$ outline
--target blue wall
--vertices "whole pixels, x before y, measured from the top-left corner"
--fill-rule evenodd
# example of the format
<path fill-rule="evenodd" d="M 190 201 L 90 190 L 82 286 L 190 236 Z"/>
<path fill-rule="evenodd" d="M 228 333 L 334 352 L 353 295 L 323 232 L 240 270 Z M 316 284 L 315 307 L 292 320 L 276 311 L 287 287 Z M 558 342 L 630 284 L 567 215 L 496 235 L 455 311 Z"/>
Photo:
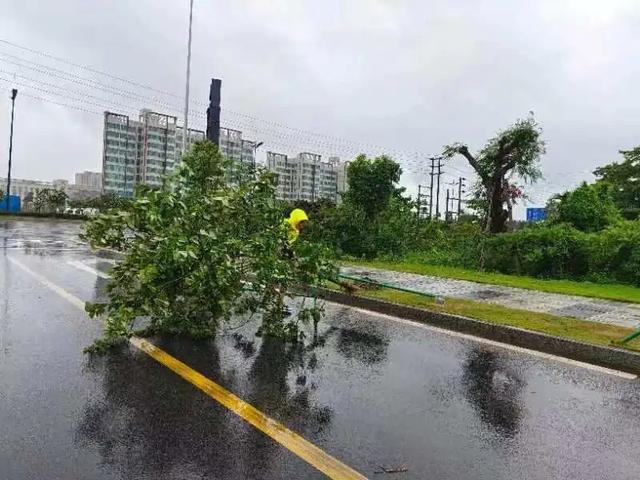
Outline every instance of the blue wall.
<path fill-rule="evenodd" d="M 5 195 L 1 201 L 0 199 L 0 211 L 5 212 L 14 213 L 18 213 L 21 208 L 21 204 L 20 197 L 16 195 L 10 195 L 8 198 L 8 210 L 7 207 L 7 199 Z"/>

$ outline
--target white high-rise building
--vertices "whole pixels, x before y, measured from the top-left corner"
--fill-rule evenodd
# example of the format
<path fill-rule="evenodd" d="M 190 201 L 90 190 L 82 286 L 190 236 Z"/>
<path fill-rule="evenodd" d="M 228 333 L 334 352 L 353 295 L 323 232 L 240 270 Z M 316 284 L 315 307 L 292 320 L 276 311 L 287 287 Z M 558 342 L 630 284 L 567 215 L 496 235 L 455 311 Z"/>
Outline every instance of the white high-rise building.
<path fill-rule="evenodd" d="M 147 184 L 153 186 L 160 186 L 165 175 L 173 171 L 181 156 L 180 149 L 182 142 L 182 129 L 177 126 L 177 117 L 142 109 L 138 120 L 132 120 L 129 116 L 105 111 L 103 138 L 103 189 L 105 193 L 112 193 L 131 197 L 137 184 Z M 189 145 L 204 138 L 204 132 L 189 129 Z"/>
<path fill-rule="evenodd" d="M 53 183 L 45 181 L 26 179 L 12 178 L 11 181 L 10 194 L 13 195 L 19 196 L 23 203 L 29 194 L 33 195 L 38 189 L 54 188 Z M 6 192 L 7 178 L 0 178 L 0 192 L 4 193 Z"/>
<path fill-rule="evenodd" d="M 62 190 L 67 194 L 70 200 L 78 200 L 98 197 L 101 192 L 101 186 L 78 184 L 70 184 L 68 180 L 62 179 L 56 179 L 52 181 L 45 181 L 25 179 L 12 178 L 11 183 L 11 195 L 18 195 L 24 204 L 27 199 L 32 198 L 37 194 L 38 190 L 51 189 Z M 0 178 L 0 191 L 4 193 L 6 189 L 6 178 Z M 87 172 L 94 174 L 96 172 Z"/>
<path fill-rule="evenodd" d="M 85 187 L 89 189 L 96 189 L 100 190 L 102 187 L 102 175 L 100 172 L 84 171 L 75 174 L 75 185 L 79 187 Z"/>
<path fill-rule="evenodd" d="M 299 200 L 314 201 L 322 199 L 327 199 L 338 202 L 338 173 L 340 166 L 338 157 L 331 157 L 330 161 L 324 162 L 319 154 L 305 152 L 290 158 L 285 154 L 273 152 L 267 152 L 267 168 L 278 176 L 277 196 L 281 199 L 290 201 Z"/>
<path fill-rule="evenodd" d="M 339 163 L 339 159 L 335 157 L 331 157 L 338 160 L 336 173 L 337 175 L 337 203 L 341 203 L 343 199 L 344 195 L 348 190 L 349 186 L 348 181 L 348 168 L 351 163 L 350 161 L 346 161 L 342 163 Z"/>
<path fill-rule="evenodd" d="M 255 165 L 255 148 L 256 142 L 248 140 L 242 138 L 242 132 L 240 131 L 226 128 L 220 128 L 219 145 L 220 152 L 226 157 L 235 162 L 251 165 Z"/>
<path fill-rule="evenodd" d="M 183 132 L 183 128 L 177 124 L 177 117 L 164 114 L 145 109 L 140 112 L 139 120 L 133 120 L 129 116 L 105 111 L 103 138 L 103 164 L 102 185 L 105 193 L 114 193 L 124 196 L 132 196 L 136 186 L 142 184 L 160 186 L 164 177 L 173 171 L 180 161 Z M 254 142 L 242 139 L 242 132 L 220 128 L 220 152 L 235 162 L 255 164 Z M 188 137 L 188 147 L 205 139 L 205 132 L 189 128 Z"/>

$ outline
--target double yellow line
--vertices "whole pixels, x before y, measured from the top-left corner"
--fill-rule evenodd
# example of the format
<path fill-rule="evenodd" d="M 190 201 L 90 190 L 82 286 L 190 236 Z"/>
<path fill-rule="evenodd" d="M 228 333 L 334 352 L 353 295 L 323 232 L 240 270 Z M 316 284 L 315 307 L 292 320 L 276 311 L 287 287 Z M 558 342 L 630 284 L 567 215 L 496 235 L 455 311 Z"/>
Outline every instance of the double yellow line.
<path fill-rule="evenodd" d="M 263 413 L 250 404 L 244 401 L 223 387 L 190 367 L 147 340 L 133 336 L 129 341 L 133 345 L 193 385 L 225 407 L 233 412 L 330 478 L 338 480 L 367 480 L 364 476 L 322 450 L 318 447 Z M 72 304 L 84 312 L 84 302 L 67 291 L 31 269 L 19 261 L 9 256 L 9 261 Z"/>

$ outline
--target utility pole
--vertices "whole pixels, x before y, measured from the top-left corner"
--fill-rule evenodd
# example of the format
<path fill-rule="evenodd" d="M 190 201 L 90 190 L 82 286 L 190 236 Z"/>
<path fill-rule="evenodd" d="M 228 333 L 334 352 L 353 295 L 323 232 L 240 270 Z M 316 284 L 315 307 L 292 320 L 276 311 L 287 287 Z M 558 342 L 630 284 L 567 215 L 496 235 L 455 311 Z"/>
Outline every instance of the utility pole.
<path fill-rule="evenodd" d="M 463 187 L 465 187 L 464 181 L 467 180 L 463 177 L 459 177 L 458 182 L 458 207 L 457 212 L 458 220 L 459 220 L 462 209 L 462 199 Z"/>
<path fill-rule="evenodd" d="M 430 190 L 430 186 L 418 185 L 418 199 L 417 203 L 418 207 L 418 219 L 422 218 L 426 216 L 426 207 L 428 206 L 431 211 L 431 203 L 430 198 L 431 194 L 422 193 L 425 190 Z M 429 219 L 431 219 L 431 215 L 429 213 Z"/>
<path fill-rule="evenodd" d="M 430 187 L 425 187 L 421 185 L 418 185 L 417 209 L 417 217 L 418 219 L 422 218 L 422 209 L 426 202 L 425 203 L 423 199 L 427 197 L 427 194 L 422 193 L 422 189 L 424 188 L 428 189 Z"/>
<path fill-rule="evenodd" d="M 450 195 L 450 191 L 447 187 L 446 196 L 446 200 L 445 217 L 445 221 L 449 221 L 449 213 Z"/>
<path fill-rule="evenodd" d="M 433 215 L 433 194 L 435 163 L 435 157 L 431 157 L 430 159 L 431 163 L 430 168 L 430 175 L 429 198 L 429 218 L 431 219 Z"/>
<path fill-rule="evenodd" d="M 462 210 L 462 195 L 465 191 L 462 188 L 466 186 L 464 182 L 466 179 L 463 177 L 459 177 L 457 181 L 449 183 L 453 188 L 451 190 L 447 189 L 447 213 L 446 217 L 452 217 L 456 212 L 458 220 Z M 456 200 L 458 203 L 457 210 L 455 204 Z M 456 185 L 457 187 L 457 197 L 455 196 L 456 192 Z M 451 202 L 451 208 L 449 208 L 449 202 Z"/>
<path fill-rule="evenodd" d="M 436 201 L 436 218 L 439 219 L 440 217 L 439 203 L 440 185 L 440 178 L 443 172 L 442 173 L 441 167 L 443 166 L 441 161 L 443 157 L 437 157 L 436 159 L 438 163 L 437 162 L 436 168 L 437 166 L 437 174 L 436 172 L 437 178 Z"/>
<path fill-rule="evenodd" d="M 11 110 L 10 133 L 9 149 L 8 166 L 8 170 L 6 192 L 6 196 L 5 203 L 7 211 L 9 211 L 10 205 L 9 201 L 10 193 L 11 179 L 12 159 L 13 139 L 14 125 L 14 121 L 15 101 L 18 91 L 15 87 L 11 92 L 12 109 Z"/>
<path fill-rule="evenodd" d="M 189 103 L 190 77 L 191 52 L 192 36 L 193 3 L 193 0 L 190 0 L 189 20 L 188 39 L 187 59 L 186 76 L 185 101 L 184 116 L 184 124 L 182 148 L 182 154 L 184 155 L 187 149 L 188 127 Z"/>

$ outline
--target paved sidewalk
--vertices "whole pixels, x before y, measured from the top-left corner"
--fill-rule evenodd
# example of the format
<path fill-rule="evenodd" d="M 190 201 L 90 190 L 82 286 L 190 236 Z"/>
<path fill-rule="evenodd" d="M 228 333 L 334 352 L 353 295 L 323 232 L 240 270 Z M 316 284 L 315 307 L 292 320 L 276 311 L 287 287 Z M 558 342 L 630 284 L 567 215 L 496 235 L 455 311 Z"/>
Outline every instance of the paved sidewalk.
<path fill-rule="evenodd" d="M 634 328 L 640 327 L 640 305 L 614 301 L 544 292 L 451 279 L 371 268 L 355 267 L 343 267 L 342 272 L 348 275 L 367 277 L 373 280 L 442 296 L 497 304 L 507 307 L 564 316 Z"/>

